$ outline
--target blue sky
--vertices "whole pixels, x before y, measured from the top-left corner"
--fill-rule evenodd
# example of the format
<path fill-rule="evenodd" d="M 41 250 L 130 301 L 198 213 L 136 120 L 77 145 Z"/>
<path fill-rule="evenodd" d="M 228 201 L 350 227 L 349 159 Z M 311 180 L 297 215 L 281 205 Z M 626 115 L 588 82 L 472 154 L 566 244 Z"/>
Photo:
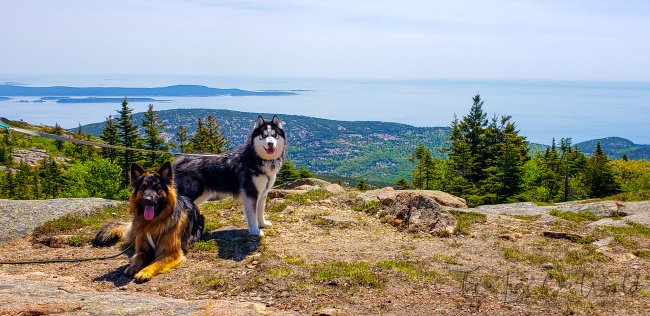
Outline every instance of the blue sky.
<path fill-rule="evenodd" d="M 650 1 L 559 1 L 493 0 L 469 1 L 276 1 L 272 0 L 240 1 L 175 0 L 165 1 L 91 1 L 87 0 L 43 1 L 4 0 L 1 5 L 0 32 L 0 71 L 6 74 L 127 74 L 166 75 L 214 75 L 223 76 L 402 79 L 517 79 L 650 81 Z"/>

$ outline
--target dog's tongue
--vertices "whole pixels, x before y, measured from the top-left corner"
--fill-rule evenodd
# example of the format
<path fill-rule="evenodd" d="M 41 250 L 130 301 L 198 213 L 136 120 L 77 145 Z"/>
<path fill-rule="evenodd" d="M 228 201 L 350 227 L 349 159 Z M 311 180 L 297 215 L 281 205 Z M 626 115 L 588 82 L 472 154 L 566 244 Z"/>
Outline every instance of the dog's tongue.
<path fill-rule="evenodd" d="M 267 148 L 265 149 L 268 154 L 273 154 L 275 150 L 274 148 Z"/>
<path fill-rule="evenodd" d="M 144 218 L 147 220 L 152 220 L 154 216 L 154 206 L 145 206 L 144 213 Z"/>

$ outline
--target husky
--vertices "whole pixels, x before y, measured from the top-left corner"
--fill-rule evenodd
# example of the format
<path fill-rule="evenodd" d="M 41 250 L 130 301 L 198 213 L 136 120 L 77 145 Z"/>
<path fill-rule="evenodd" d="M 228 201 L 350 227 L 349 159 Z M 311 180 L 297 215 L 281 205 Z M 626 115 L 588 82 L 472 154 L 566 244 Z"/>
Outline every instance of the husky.
<path fill-rule="evenodd" d="M 267 194 L 273 186 L 278 172 L 282 165 L 286 154 L 287 140 L 283 124 L 276 115 L 271 121 L 267 121 L 260 115 L 247 139 L 246 143 L 234 152 L 219 156 L 209 157 L 184 156 L 174 161 L 173 168 L 175 176 L 174 180 L 178 194 L 189 197 L 198 205 L 207 200 L 216 196 L 231 195 L 235 198 L 241 197 L 248 228 L 250 235 L 264 236 L 261 228 L 270 226 L 272 222 L 265 220 L 265 211 Z"/>

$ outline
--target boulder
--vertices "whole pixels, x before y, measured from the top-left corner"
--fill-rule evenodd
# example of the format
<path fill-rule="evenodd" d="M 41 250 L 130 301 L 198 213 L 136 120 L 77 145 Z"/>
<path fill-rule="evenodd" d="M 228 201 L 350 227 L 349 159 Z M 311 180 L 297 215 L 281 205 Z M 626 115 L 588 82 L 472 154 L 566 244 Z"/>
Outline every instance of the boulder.
<path fill-rule="evenodd" d="M 391 205 L 396 202 L 396 197 L 402 193 L 406 193 L 428 197 L 432 199 L 440 205 L 457 208 L 467 208 L 465 200 L 445 192 L 433 190 L 396 190 L 391 187 L 387 187 L 375 190 L 371 190 L 361 193 L 358 195 L 365 203 L 374 200 L 379 200 L 385 205 Z"/>
<path fill-rule="evenodd" d="M 428 233 L 439 236 L 448 236 L 454 232 L 456 225 L 456 221 L 453 215 L 447 211 L 435 200 L 431 197 L 411 192 L 403 192 L 395 196 L 393 205 L 388 211 L 384 211 L 380 216 L 383 220 L 400 229 L 415 233 L 420 232 Z"/>
<path fill-rule="evenodd" d="M 330 183 L 324 180 L 313 178 L 302 178 L 304 179 L 299 179 L 289 183 L 285 183 L 280 185 L 275 186 L 275 189 L 289 190 L 293 190 L 298 189 L 302 186 L 308 186 L 312 187 L 321 188 L 326 186 L 330 184 Z"/>
<path fill-rule="evenodd" d="M 328 192 L 336 195 L 341 194 L 345 194 L 346 192 L 346 191 L 341 185 L 337 184 L 330 184 L 323 187 L 321 188 L 324 190 Z"/>

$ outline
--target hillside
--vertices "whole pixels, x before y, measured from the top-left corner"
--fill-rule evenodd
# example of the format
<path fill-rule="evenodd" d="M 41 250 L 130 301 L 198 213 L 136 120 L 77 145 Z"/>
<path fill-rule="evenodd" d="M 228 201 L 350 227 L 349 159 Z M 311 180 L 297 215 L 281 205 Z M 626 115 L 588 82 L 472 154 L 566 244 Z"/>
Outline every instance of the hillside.
<path fill-rule="evenodd" d="M 421 143 L 430 148 L 440 148 L 447 138 L 448 127 L 414 127 L 409 125 L 394 123 L 363 121 L 340 121 L 292 115 L 280 115 L 286 124 L 290 147 L 289 158 L 301 166 L 306 166 L 317 174 L 353 179 L 364 178 L 372 180 L 378 184 L 391 184 L 401 177 L 408 177 L 414 166 L 408 159 L 412 149 Z M 215 116 L 222 129 L 224 136 L 236 146 L 240 145 L 246 138 L 258 114 L 224 110 L 200 109 L 159 110 L 158 115 L 169 126 L 167 138 L 172 137 L 176 126 L 185 125 L 191 135 L 196 129 L 196 119 L 211 114 Z M 101 134 L 102 122 L 83 126 L 84 131 L 96 135 Z M 144 116 L 141 112 L 133 115 L 136 122 L 140 122 Z M 273 114 L 263 114 L 268 120 Z M 439 155 L 438 150 L 433 153 Z"/>
<path fill-rule="evenodd" d="M 624 154 L 630 159 L 650 159 L 650 145 L 644 145 L 636 144 L 627 139 L 619 137 L 606 137 L 608 138 L 596 139 L 575 144 L 584 152 L 590 154 L 594 152 L 596 148 L 596 145 L 599 141 L 605 153 L 611 158 L 620 159 Z"/>
<path fill-rule="evenodd" d="M 648 202 L 585 201 L 543 206 L 526 203 L 486 206 L 474 209 L 467 209 L 460 199 L 439 191 L 400 191 L 385 189 L 364 192 L 346 191 L 336 184 L 304 185 L 301 181 L 281 190 L 273 190 L 267 205 L 268 218 L 274 222 L 261 239 L 246 234 L 241 202 L 228 199 L 203 203 L 199 208 L 207 221 L 203 239 L 192 246 L 184 263 L 146 283 L 138 284 L 122 273 L 128 264 L 127 256 L 100 261 L 22 265 L 0 265 L 0 315 L 35 315 L 54 314 L 77 315 L 468 315 L 640 315 L 650 307 L 650 243 Z M 0 235 L 7 235 L 2 229 L 18 230 L 9 241 L 0 241 L 0 260 L 58 259 L 115 255 L 120 250 L 118 246 L 104 248 L 92 247 L 89 240 L 105 221 L 129 219 L 127 203 L 123 202 L 59 199 L 43 201 L 3 201 L 0 213 Z M 29 209 L 37 228 L 22 227 L 24 209 Z M 53 219 L 48 212 L 39 212 L 43 203 L 59 215 Z M 393 217 L 404 210 L 414 214 L 405 219 Z"/>

